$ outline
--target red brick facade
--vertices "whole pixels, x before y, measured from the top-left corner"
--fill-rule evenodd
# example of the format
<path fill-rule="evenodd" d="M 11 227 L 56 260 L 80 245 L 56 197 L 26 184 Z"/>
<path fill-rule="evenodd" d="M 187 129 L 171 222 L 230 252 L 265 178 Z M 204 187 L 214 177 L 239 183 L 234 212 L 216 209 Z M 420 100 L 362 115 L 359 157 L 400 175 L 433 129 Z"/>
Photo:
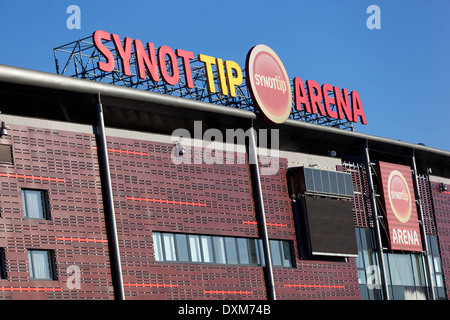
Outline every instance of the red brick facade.
<path fill-rule="evenodd" d="M 10 136 L 2 138 L 2 143 L 9 143 L 13 145 L 14 165 L 0 164 L 1 183 L 0 204 L 0 246 L 5 252 L 7 279 L 0 279 L 0 298 L 8 299 L 113 299 L 113 293 L 110 271 L 107 240 L 102 203 L 101 182 L 99 176 L 95 136 L 90 134 L 51 130 L 10 125 Z M 37 249 L 54 250 L 57 270 L 57 280 L 44 280 L 40 281 L 30 280 L 27 249 Z M 47 190 L 51 220 L 24 219 L 21 188 Z M 67 285 L 73 275 L 69 267 L 75 265 L 81 270 L 81 285 L 79 289 L 69 289 Z"/>
<path fill-rule="evenodd" d="M 158 231 L 259 238 L 249 163 L 240 164 L 175 164 L 170 160 L 173 145 L 136 139 L 107 137 L 125 293 L 126 299 L 267 299 L 263 268 L 248 266 L 230 266 L 155 262 L 151 232 Z M 0 247 L 5 249 L 7 279 L 0 279 L 0 299 L 114 299 L 114 292 L 112 283 L 95 134 L 83 133 L 10 125 L 11 134 L 1 142 L 13 144 L 14 165 L 0 164 Z M 278 299 L 360 299 L 355 257 L 345 262 L 299 260 L 293 213 L 286 182 L 287 159 L 280 159 L 280 169 L 277 175 L 261 176 L 269 238 L 293 241 L 296 268 L 274 268 L 275 289 Z M 27 249 L 54 249 L 58 280 L 34 281 L 29 278 Z M 21 188 L 48 190 L 51 220 L 24 219 L 21 198 Z M 436 207 L 438 231 L 444 229 L 448 236 L 448 196 Z M 446 269 L 446 275 L 450 277 L 450 239 L 444 235 L 440 238 L 442 245 L 442 261 Z M 70 288 L 71 274 L 67 269 L 71 266 L 79 266 L 81 282 L 79 288 Z M 235 160 L 240 159 L 246 158 L 246 154 L 235 154 Z"/>
<path fill-rule="evenodd" d="M 431 182 L 431 187 L 432 193 L 435 212 L 436 222 L 436 226 L 438 234 L 439 245 L 445 284 L 447 297 L 450 297 L 450 281 L 445 281 L 445 279 L 450 279 L 450 207 L 450 192 L 439 192 L 439 183 Z M 449 191 L 450 189 L 450 184 L 444 184 Z"/>

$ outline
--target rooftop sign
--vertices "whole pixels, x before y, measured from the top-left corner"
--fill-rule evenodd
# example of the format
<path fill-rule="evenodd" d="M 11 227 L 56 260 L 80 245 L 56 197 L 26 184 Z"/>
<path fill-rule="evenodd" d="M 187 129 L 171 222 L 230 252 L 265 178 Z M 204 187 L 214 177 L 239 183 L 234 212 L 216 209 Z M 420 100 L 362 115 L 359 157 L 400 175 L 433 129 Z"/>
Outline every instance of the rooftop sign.
<path fill-rule="evenodd" d="M 248 88 L 249 88 L 254 102 L 262 114 L 269 120 L 274 123 L 283 123 L 290 116 L 292 105 L 292 92 L 288 76 L 283 64 L 277 54 L 270 48 L 264 45 L 257 45 L 250 50 L 247 56 L 246 65 L 246 79 Z"/>
<path fill-rule="evenodd" d="M 342 120 L 351 123 L 367 123 L 359 94 L 355 91 L 350 91 L 327 84 L 320 85 L 312 80 L 306 81 L 306 86 L 300 77 L 294 77 L 293 82 L 293 89 L 282 62 L 276 53 L 266 45 L 257 45 L 248 52 L 244 79 L 244 73 L 241 68 L 236 62 L 180 49 L 174 50 L 167 45 L 163 45 L 156 49 L 153 43 L 148 42 L 144 45 L 141 40 L 128 37 L 122 39 L 116 34 L 111 34 L 100 29 L 92 34 L 92 43 L 99 55 L 95 68 L 102 73 L 109 73 L 120 70 L 124 77 L 137 77 L 139 82 L 151 81 L 155 83 L 163 83 L 167 86 L 182 86 L 187 90 L 196 90 L 193 65 L 194 61 L 203 65 L 202 77 L 210 94 L 218 94 L 229 103 L 230 99 L 241 99 L 236 91 L 246 83 L 254 104 L 265 118 L 274 123 L 282 123 L 294 113 L 301 113 L 304 118 L 329 119 L 321 122 L 324 123 Z M 113 42 L 113 47 L 105 44 Z M 130 83 L 136 83 L 135 79 Z"/>

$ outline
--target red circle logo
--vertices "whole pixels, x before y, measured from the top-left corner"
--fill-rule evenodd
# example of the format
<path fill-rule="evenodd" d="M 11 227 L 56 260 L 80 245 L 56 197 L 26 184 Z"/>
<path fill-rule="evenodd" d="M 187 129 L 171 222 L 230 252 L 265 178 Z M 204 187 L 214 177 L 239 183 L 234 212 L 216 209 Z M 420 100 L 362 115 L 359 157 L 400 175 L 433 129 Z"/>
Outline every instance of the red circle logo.
<path fill-rule="evenodd" d="M 290 81 L 284 66 L 276 53 L 270 48 L 264 45 L 257 45 L 250 50 L 247 56 L 246 67 L 246 81 L 254 102 L 260 112 L 269 120 L 275 123 L 282 123 L 290 116 L 292 105 L 292 95 Z"/>
<path fill-rule="evenodd" d="M 388 194 L 391 207 L 395 215 L 399 221 L 404 223 L 408 222 L 411 216 L 412 207 L 411 196 L 409 188 L 405 178 L 399 171 L 394 170 L 389 174 L 388 185 Z"/>

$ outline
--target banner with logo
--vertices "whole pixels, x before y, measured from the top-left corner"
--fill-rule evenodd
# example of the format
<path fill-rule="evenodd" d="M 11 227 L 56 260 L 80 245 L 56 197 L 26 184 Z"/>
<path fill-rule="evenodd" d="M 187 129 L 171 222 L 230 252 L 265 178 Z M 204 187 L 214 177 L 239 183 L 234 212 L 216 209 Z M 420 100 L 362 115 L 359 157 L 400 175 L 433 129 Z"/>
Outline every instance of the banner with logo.
<path fill-rule="evenodd" d="M 415 198 L 413 181 L 410 167 L 402 165 L 394 164 L 383 162 L 378 162 L 378 168 L 380 183 L 380 189 L 384 204 L 386 225 L 389 235 L 389 246 L 391 250 L 418 251 L 422 251 L 422 245 Z"/>

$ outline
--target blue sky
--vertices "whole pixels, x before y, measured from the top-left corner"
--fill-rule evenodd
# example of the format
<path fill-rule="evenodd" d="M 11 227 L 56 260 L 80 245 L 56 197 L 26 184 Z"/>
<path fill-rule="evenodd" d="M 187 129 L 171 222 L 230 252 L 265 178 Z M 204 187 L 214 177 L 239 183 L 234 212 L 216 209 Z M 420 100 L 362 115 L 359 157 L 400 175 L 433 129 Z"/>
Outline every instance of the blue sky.
<path fill-rule="evenodd" d="M 39 1 L 0 0 L 0 31 L 2 42 L 0 53 L 0 63 L 14 66 L 55 73 L 53 48 L 91 35 L 93 31 L 100 29 L 147 42 L 153 42 L 156 47 L 163 45 L 235 61 L 244 68 L 247 51 L 255 45 L 263 43 L 275 50 L 283 62 L 290 78 L 298 76 L 305 80 L 315 80 L 320 84 L 327 83 L 359 92 L 368 123 L 354 128 L 359 132 L 415 143 L 421 143 L 439 149 L 450 150 L 450 0 L 416 0 L 324 0 L 308 1 L 304 0 L 278 1 L 255 0 L 201 1 L 154 1 L 150 0 L 110 1 L 43 0 Z M 367 7 L 373 4 L 381 8 L 381 29 L 368 30 L 366 22 L 370 15 L 366 13 Z M 81 8 L 81 29 L 67 29 L 66 22 L 70 15 L 65 11 L 70 4 Z"/>

